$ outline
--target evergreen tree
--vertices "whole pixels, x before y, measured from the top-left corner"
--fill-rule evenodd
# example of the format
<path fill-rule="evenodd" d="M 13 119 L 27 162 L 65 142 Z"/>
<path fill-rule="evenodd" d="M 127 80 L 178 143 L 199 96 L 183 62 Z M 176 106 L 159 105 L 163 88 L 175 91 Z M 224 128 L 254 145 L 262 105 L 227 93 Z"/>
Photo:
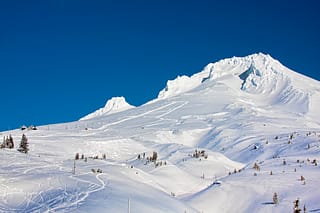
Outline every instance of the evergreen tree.
<path fill-rule="evenodd" d="M 80 157 L 78 152 L 77 154 L 76 152 L 75 159 L 75 160 L 79 160 L 79 156 Z"/>
<path fill-rule="evenodd" d="M 157 161 L 158 154 L 156 154 L 158 153 L 154 151 L 151 159 L 153 160 L 150 160 L 154 162 Z"/>
<path fill-rule="evenodd" d="M 10 149 L 14 148 L 14 144 L 12 136 L 10 134 L 9 138 L 8 135 L 5 140 L 4 148 L 9 148 Z"/>
<path fill-rule="evenodd" d="M 22 152 L 23 153 L 28 153 L 29 150 L 28 145 L 29 147 L 27 136 L 26 138 L 25 134 L 23 134 L 22 137 L 18 151 Z"/>

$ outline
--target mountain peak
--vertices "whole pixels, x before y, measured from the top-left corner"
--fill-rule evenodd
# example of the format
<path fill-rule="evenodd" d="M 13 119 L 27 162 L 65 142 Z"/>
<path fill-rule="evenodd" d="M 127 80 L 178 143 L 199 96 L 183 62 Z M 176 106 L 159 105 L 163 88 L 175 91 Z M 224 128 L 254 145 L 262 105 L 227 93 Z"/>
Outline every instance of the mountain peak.
<path fill-rule="evenodd" d="M 115 113 L 127 110 L 128 109 L 133 108 L 135 107 L 127 103 L 124 97 L 113 97 L 107 101 L 104 107 L 99 109 L 92 113 L 91 113 L 84 117 L 79 120 L 86 120 L 94 118 L 99 116 L 112 114 Z"/>
<path fill-rule="evenodd" d="M 221 60 L 217 62 L 208 64 L 202 71 L 191 76 L 191 77 L 183 75 L 184 76 L 178 76 L 176 79 L 168 81 L 166 87 L 158 94 L 158 99 L 163 99 L 175 96 L 180 94 L 191 90 L 197 87 L 203 83 L 208 80 L 215 80 L 227 75 L 235 75 L 239 77 L 242 73 L 246 71 L 251 67 L 258 67 L 255 70 L 265 69 L 263 67 L 277 66 L 282 65 L 277 60 L 273 59 L 270 55 L 262 53 L 257 53 L 244 57 L 234 57 Z"/>
<path fill-rule="evenodd" d="M 286 67 L 268 54 L 260 53 L 256 53 L 243 57 L 235 57 L 224 59 L 214 63 L 210 63 L 200 72 L 195 74 L 190 77 L 186 76 L 179 76 L 174 80 L 169 80 L 165 88 L 158 94 L 158 99 L 162 99 L 172 97 L 191 90 L 201 85 L 207 81 L 223 82 L 234 88 L 237 88 L 250 93 L 269 93 L 276 88 L 273 87 L 281 84 L 289 84 L 298 88 L 305 84 L 305 82 L 310 82 L 304 87 L 314 88 L 314 85 L 318 85 L 318 82 L 310 78 L 295 72 Z M 232 85 L 224 80 L 230 78 L 241 80 L 240 84 Z M 235 80 L 231 83 L 234 84 Z"/>

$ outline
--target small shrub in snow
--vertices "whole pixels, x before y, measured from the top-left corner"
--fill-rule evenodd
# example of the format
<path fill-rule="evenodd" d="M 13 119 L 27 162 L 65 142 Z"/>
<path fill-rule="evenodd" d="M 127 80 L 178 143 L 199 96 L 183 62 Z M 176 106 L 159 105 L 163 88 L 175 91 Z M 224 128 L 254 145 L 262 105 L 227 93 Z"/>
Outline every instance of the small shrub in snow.
<path fill-rule="evenodd" d="M 300 207 L 299 206 L 299 199 L 296 199 L 294 202 L 294 212 L 292 213 L 300 213 L 301 211 Z"/>
<path fill-rule="evenodd" d="M 289 138 L 290 138 L 291 141 L 293 138 L 293 133 L 292 133 Z"/>
<path fill-rule="evenodd" d="M 260 166 L 256 163 L 254 163 L 253 169 L 257 170 L 255 171 L 260 171 Z"/>
<path fill-rule="evenodd" d="M 273 202 L 276 206 L 278 203 L 278 196 L 276 192 L 275 192 L 273 196 Z"/>
<path fill-rule="evenodd" d="M 283 161 L 283 165 L 286 165 L 287 164 L 285 158 Z"/>

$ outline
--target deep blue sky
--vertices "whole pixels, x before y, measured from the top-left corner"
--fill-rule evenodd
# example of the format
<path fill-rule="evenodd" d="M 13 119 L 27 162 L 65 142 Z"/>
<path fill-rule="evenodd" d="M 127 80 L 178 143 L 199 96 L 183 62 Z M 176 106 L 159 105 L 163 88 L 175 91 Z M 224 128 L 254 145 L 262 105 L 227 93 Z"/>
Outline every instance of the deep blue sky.
<path fill-rule="evenodd" d="M 288 0 L 248 1 L 162 0 L 99 0 L 60 0 L 0 1 L 0 85 L 1 95 L 0 130 L 16 128 L 23 124 L 31 124 L 38 125 L 76 120 L 104 105 L 106 100 L 114 96 L 124 96 L 129 103 L 137 106 L 157 97 L 158 92 L 166 86 L 166 81 L 182 74 L 190 75 L 200 71 L 207 64 L 227 57 L 248 55 L 257 52 L 267 53 L 280 61 L 291 69 L 320 80 L 320 65 L 319 61 L 320 45 L 320 3 L 316 0 L 296 1 Z"/>

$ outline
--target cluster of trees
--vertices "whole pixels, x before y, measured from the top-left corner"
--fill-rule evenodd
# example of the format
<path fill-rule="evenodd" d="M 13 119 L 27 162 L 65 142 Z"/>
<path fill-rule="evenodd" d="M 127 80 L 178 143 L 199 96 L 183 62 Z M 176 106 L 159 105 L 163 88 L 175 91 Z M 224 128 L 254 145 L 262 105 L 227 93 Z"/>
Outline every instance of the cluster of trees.
<path fill-rule="evenodd" d="M 208 157 L 208 156 L 205 152 L 205 150 L 198 150 L 196 149 L 192 155 L 193 158 L 197 158 L 204 157 L 206 160 Z"/>
<path fill-rule="evenodd" d="M 24 153 L 28 153 L 29 149 L 29 145 L 28 140 L 25 134 L 23 134 L 20 143 L 19 148 L 17 150 L 20 152 Z M 4 143 L 0 144 L 0 148 L 4 148 L 13 149 L 14 147 L 14 141 L 12 136 L 10 135 L 8 136 L 3 138 L 3 142 Z"/>
<path fill-rule="evenodd" d="M 81 157 L 79 153 L 77 153 L 76 152 L 75 157 L 74 159 L 76 160 L 80 160 L 80 159 L 85 161 L 86 163 L 87 161 L 88 157 L 85 157 L 85 156 L 82 152 Z M 90 157 L 89 158 L 94 159 L 99 159 L 99 156 L 97 155 Z M 105 160 L 106 158 L 106 154 L 102 154 L 102 158 L 100 158 Z"/>
<path fill-rule="evenodd" d="M 145 165 L 146 165 L 151 162 L 153 162 L 155 166 L 156 167 L 160 166 L 167 165 L 167 162 L 165 161 L 157 161 L 158 159 L 158 153 L 155 151 L 153 151 L 152 155 L 148 157 L 146 157 L 146 153 L 145 152 L 140 154 L 138 154 L 137 158 L 138 160 L 142 160 L 146 159 Z"/>
<path fill-rule="evenodd" d="M 3 142 L 0 146 L 0 148 L 7 148 L 11 149 L 14 148 L 14 143 L 13 139 L 11 135 L 10 135 L 6 137 L 4 135 Z"/>
<path fill-rule="evenodd" d="M 155 167 L 166 165 L 167 165 L 167 162 L 166 161 L 162 162 L 164 161 L 160 161 L 155 163 Z"/>
<path fill-rule="evenodd" d="M 158 158 L 158 153 L 155 151 L 153 151 L 152 156 L 146 158 L 147 162 L 156 162 Z M 138 154 L 137 159 L 140 160 L 145 159 L 146 154 L 145 152 L 141 154 Z"/>

